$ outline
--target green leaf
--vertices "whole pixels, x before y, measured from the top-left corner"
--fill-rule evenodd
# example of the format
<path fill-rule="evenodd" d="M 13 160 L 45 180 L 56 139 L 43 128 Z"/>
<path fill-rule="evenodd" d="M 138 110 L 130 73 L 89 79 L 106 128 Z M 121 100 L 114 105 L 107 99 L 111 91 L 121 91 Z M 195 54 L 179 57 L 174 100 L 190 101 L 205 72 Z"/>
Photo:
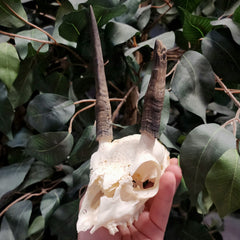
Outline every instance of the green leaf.
<path fill-rule="evenodd" d="M 75 170 L 74 171 L 72 175 L 73 177 L 73 188 L 72 190 L 74 193 L 80 189 L 85 185 L 87 185 L 89 181 L 90 167 L 90 161 L 85 161 L 80 167 Z"/>
<path fill-rule="evenodd" d="M 151 15 L 151 5 L 148 6 L 139 8 L 136 14 L 137 22 L 137 27 L 141 30 L 143 30 L 147 25 L 150 19 Z"/>
<path fill-rule="evenodd" d="M 29 155 L 34 157 L 39 160 L 44 162 L 52 166 L 60 163 L 64 161 L 67 157 L 71 151 L 73 144 L 73 137 L 70 133 L 66 132 L 47 132 L 41 134 L 35 135 L 31 137 L 30 138 L 28 142 L 26 150 Z"/>
<path fill-rule="evenodd" d="M 14 189 L 20 185 L 23 181 L 29 170 L 33 161 L 33 160 L 23 162 L 9 165 L 8 166 L 0 168 L 0 183 L 1 181 L 0 188 L 0 198 L 6 193 Z"/>
<path fill-rule="evenodd" d="M 0 25 L 6 27 L 14 28 L 15 27 L 17 28 L 22 27 L 26 24 L 25 23 L 14 15 L 4 3 L 7 3 L 11 9 L 12 9 L 21 17 L 26 20 L 27 20 L 27 16 L 25 11 L 22 5 L 20 0 L 10 0 L 6 1 L 2 0 L 0 2 Z"/>
<path fill-rule="evenodd" d="M 173 47 L 175 43 L 175 37 L 174 32 L 170 31 L 159 35 L 151 39 L 144 41 L 140 43 L 139 43 L 137 47 L 127 49 L 124 54 L 126 56 L 128 56 L 134 52 L 145 46 L 148 46 L 153 49 L 155 44 L 156 39 L 157 40 L 160 40 L 167 49 L 169 49 Z"/>
<path fill-rule="evenodd" d="M 233 21 L 236 23 L 240 24 L 240 6 L 238 6 L 235 10 L 233 16 Z"/>
<path fill-rule="evenodd" d="M 74 0 L 69 0 L 69 1 L 72 5 L 74 8 L 75 9 L 77 10 L 79 5 L 80 4 L 85 3 L 89 0 L 76 0 L 78 1 Z"/>
<path fill-rule="evenodd" d="M 45 220 L 47 220 L 58 207 L 60 204 L 61 199 L 63 196 L 65 192 L 65 190 L 61 188 L 57 188 L 44 195 L 40 204 L 40 210 L 42 215 Z"/>
<path fill-rule="evenodd" d="M 72 12 L 73 10 L 73 8 L 71 4 L 67 1 L 63 1 L 57 12 L 55 24 L 53 33 L 52 35 L 55 40 L 59 43 L 69 46 L 73 47 L 75 48 L 77 44 L 76 43 L 71 41 L 67 41 L 67 40 L 60 36 L 59 32 L 59 28 L 63 21 L 63 17 L 68 14 Z M 74 1 L 75 3 L 75 0 Z"/>
<path fill-rule="evenodd" d="M 223 79 L 224 83 L 228 83 L 232 84 L 235 83 L 239 83 L 240 67 L 240 54 L 238 54 L 240 51 L 240 46 L 233 41 L 230 36 L 227 35 L 225 31 L 223 32 L 211 31 L 202 41 L 202 51 L 203 55 L 207 58 L 211 65 L 214 71 L 219 77 Z"/>
<path fill-rule="evenodd" d="M 173 1 L 175 6 L 178 7 L 180 7 L 186 10 L 191 13 L 192 12 L 195 10 L 202 0 L 190 0 L 192 1 L 186 0 L 175 0 Z"/>
<path fill-rule="evenodd" d="M 72 151 L 69 159 L 69 163 L 72 165 L 78 164 L 90 159 L 91 156 L 93 152 L 96 148 L 97 147 L 96 136 L 96 127 L 94 126 L 88 126 L 90 127 L 86 127 L 81 136 L 75 145 Z"/>
<path fill-rule="evenodd" d="M 14 113 L 11 105 L 8 99 L 8 92 L 5 85 L 1 82 L 0 83 L 0 131 L 10 138 L 12 138 L 11 128 L 13 119 L 14 117 Z"/>
<path fill-rule="evenodd" d="M 14 46 L 10 44 L 6 43 L 0 43 L 0 80 L 9 88 L 10 88 L 17 77 L 19 69 L 19 65 L 20 63 L 17 52 Z"/>
<path fill-rule="evenodd" d="M 212 237 L 208 231 L 208 230 L 205 226 L 198 222 L 192 220 L 188 220 L 190 221 L 187 221 L 182 229 L 180 236 L 181 239 L 188 240 L 212 240 Z"/>
<path fill-rule="evenodd" d="M 15 238 L 11 229 L 7 220 L 5 216 L 4 216 L 2 220 L 0 231 L 0 239 L 7 240 L 15 240 Z"/>
<path fill-rule="evenodd" d="M 31 44 L 34 50 L 35 48 L 36 52 L 39 51 L 40 53 L 44 53 L 48 51 L 49 50 L 49 46 L 50 45 L 46 44 L 42 46 L 42 43 L 40 42 L 28 40 L 29 39 L 15 38 L 16 48 L 21 58 L 24 59 L 27 57 L 28 51 L 28 45 Z M 48 39 L 47 35 L 40 31 L 36 29 L 32 29 L 30 30 L 26 30 L 16 33 L 19 35 L 26 37 L 33 38 L 45 41 L 48 41 Z"/>
<path fill-rule="evenodd" d="M 32 223 L 28 230 L 28 236 L 34 235 L 35 234 L 43 230 L 44 230 L 45 224 L 45 219 L 41 216 L 39 216 L 35 218 Z"/>
<path fill-rule="evenodd" d="M 197 115 L 202 118 L 205 123 L 206 121 L 206 109 L 208 104 L 212 98 L 214 92 L 215 82 L 215 78 L 211 66 L 205 57 L 199 53 L 194 51 L 188 51 L 183 54 L 177 67 L 176 71 L 172 80 L 171 86 L 172 90 L 179 100 L 182 106 L 187 110 Z"/>
<path fill-rule="evenodd" d="M 53 72 L 45 78 L 42 79 L 42 81 L 35 82 L 35 88 L 39 90 L 44 93 L 53 93 L 64 96 L 68 96 L 69 87 L 70 83 L 67 77 L 62 73 L 57 72 Z M 78 100 L 77 98 L 76 102 Z"/>
<path fill-rule="evenodd" d="M 99 28 L 103 26 L 111 20 L 111 19 L 123 14 L 125 11 L 126 13 L 127 8 L 123 5 L 110 8 L 95 5 L 93 8 L 96 19 Z"/>
<path fill-rule="evenodd" d="M 117 45 L 121 44 L 125 42 L 135 35 L 138 31 L 138 30 L 129 25 L 123 23 L 115 22 L 109 22 L 106 27 L 105 32 L 106 35 L 109 40 L 114 46 Z"/>
<path fill-rule="evenodd" d="M 61 128 L 73 115 L 75 110 L 75 106 L 72 101 L 67 98 L 59 95 L 48 93 L 42 94 L 36 96 L 29 104 L 27 110 L 27 114 L 26 118 L 30 125 L 40 132 L 44 132 L 57 130 Z"/>
<path fill-rule="evenodd" d="M 212 21 L 211 24 L 212 25 L 214 26 L 223 25 L 227 27 L 228 27 L 231 32 L 233 38 L 236 43 L 240 45 L 240 25 L 234 22 L 232 19 L 228 18 L 225 18 L 220 20 L 214 21 Z"/>
<path fill-rule="evenodd" d="M 56 235 L 58 236 L 58 240 L 64 240 L 77 239 L 77 237 L 76 224 L 78 215 L 79 207 L 79 200 L 75 200 L 75 201 L 70 202 L 60 206 L 54 213 L 50 219 L 49 225 L 50 227 L 51 233 L 52 235 Z"/>
<path fill-rule="evenodd" d="M 28 129 L 24 128 L 23 128 L 18 132 L 17 132 L 13 139 L 11 141 L 7 142 L 7 145 L 12 148 L 21 147 L 26 147 L 26 145 L 30 136 L 32 136 L 32 134 Z"/>
<path fill-rule="evenodd" d="M 137 17 L 137 12 L 139 8 L 140 0 L 127 0 L 123 2 L 123 5 L 127 8 L 127 12 L 116 18 L 116 21 L 119 22 L 132 25 L 135 23 L 136 23 Z"/>
<path fill-rule="evenodd" d="M 222 154 L 229 149 L 234 149 L 236 144 L 235 143 L 235 138 L 232 133 L 228 131 L 216 124 L 205 124 L 197 127 L 190 132 L 187 136 L 181 147 L 180 154 L 180 162 L 185 182 L 189 190 L 190 195 L 193 203 L 196 203 L 199 194 L 205 187 L 205 180 L 208 173 L 213 164 L 217 161 Z"/>
<path fill-rule="evenodd" d="M 223 154 L 216 162 L 212 167 L 207 175 L 206 180 L 206 186 L 209 193 L 221 217 L 223 217 L 231 213 L 240 208 L 240 203 L 239 199 L 240 191 L 240 157 L 236 149 L 230 149 Z"/>
<path fill-rule="evenodd" d="M 32 210 L 32 202 L 29 200 L 26 200 L 16 203 L 8 209 L 8 210 L 5 214 L 7 220 L 13 232 L 15 239 L 20 240 L 26 240 L 28 235 L 28 231 L 29 221 L 31 216 Z"/>
<path fill-rule="evenodd" d="M 80 11 L 76 12 L 71 12 L 67 15 L 63 16 L 63 21 L 59 27 L 59 32 L 60 36 L 69 41 L 76 42 L 77 42 L 78 38 L 79 37 L 82 30 L 87 26 L 88 22 L 88 14 L 87 9 L 81 9 Z"/>
<path fill-rule="evenodd" d="M 196 43 L 199 39 L 204 37 L 208 32 L 212 30 L 213 27 L 212 26 L 210 23 L 212 19 L 207 18 L 205 17 L 193 15 L 184 9 L 183 8 L 179 8 L 183 11 L 184 15 L 183 32 L 184 37 L 189 41 L 192 43 Z"/>
<path fill-rule="evenodd" d="M 39 161 L 35 161 L 32 165 L 30 170 L 25 178 L 23 182 L 19 187 L 20 190 L 24 189 L 31 185 L 39 182 L 51 176 L 54 172 L 54 170 L 48 165 L 43 162 Z"/>

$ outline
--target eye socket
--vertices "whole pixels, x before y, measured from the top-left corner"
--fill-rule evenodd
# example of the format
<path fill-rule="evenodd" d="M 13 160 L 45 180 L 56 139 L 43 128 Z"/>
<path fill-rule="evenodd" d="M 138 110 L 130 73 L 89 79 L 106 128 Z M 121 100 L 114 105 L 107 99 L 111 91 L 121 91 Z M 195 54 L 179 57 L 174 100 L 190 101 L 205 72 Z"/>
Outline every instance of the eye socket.
<path fill-rule="evenodd" d="M 150 160 L 149 160 L 140 165 L 132 176 L 132 179 L 133 187 L 136 191 L 141 190 L 149 189 L 154 187 L 158 178 L 159 172 L 159 166 L 154 161 Z"/>

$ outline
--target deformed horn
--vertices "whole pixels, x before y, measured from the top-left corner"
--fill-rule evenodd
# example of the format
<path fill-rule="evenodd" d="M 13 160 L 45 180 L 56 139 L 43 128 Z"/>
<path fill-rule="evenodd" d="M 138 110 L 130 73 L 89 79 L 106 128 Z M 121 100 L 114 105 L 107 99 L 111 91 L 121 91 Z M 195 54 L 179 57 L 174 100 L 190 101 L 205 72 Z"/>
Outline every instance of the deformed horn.
<path fill-rule="evenodd" d="M 108 94 L 108 90 L 106 81 L 102 51 L 101 47 L 101 43 L 98 30 L 96 21 L 92 6 L 90 6 L 91 34 L 93 49 L 94 49 L 93 56 L 93 61 L 95 78 L 96 94 L 96 104 L 95 108 L 96 120 L 96 135 L 98 141 L 111 141 L 113 137 L 112 131 L 111 112 L 111 107 Z"/>
<path fill-rule="evenodd" d="M 165 83 L 167 64 L 167 51 L 165 46 L 158 40 L 156 40 L 154 50 L 154 64 L 148 88 L 144 98 L 144 104 L 140 131 L 141 133 L 145 132 L 156 138 L 159 136 L 159 131 L 161 115 L 161 111 L 163 107 L 164 98 L 165 92 Z"/>

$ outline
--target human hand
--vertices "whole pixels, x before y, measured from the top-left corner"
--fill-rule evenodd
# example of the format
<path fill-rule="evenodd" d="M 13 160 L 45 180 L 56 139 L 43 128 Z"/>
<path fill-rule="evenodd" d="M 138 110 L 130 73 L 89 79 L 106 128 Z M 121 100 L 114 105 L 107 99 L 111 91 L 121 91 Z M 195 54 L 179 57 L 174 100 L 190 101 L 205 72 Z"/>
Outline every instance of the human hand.
<path fill-rule="evenodd" d="M 155 197 L 150 199 L 146 202 L 144 211 L 140 215 L 137 221 L 134 222 L 133 225 L 127 227 L 121 226 L 118 227 L 119 231 L 114 236 L 110 235 L 107 229 L 102 227 L 97 230 L 91 235 L 89 231 L 83 232 L 78 233 L 78 240 L 163 240 L 171 208 L 174 195 L 177 188 L 181 180 L 182 176 L 181 170 L 178 164 L 178 160 L 174 158 L 170 160 L 170 164 L 165 171 L 160 180 L 159 190 Z"/>

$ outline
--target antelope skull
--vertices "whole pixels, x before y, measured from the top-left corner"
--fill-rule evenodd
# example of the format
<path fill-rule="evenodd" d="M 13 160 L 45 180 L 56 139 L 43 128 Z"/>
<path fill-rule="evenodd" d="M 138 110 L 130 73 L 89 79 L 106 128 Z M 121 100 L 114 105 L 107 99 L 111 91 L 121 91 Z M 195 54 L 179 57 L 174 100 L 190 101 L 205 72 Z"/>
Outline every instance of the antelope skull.
<path fill-rule="evenodd" d="M 91 29 L 94 48 L 94 64 L 96 91 L 96 133 L 99 144 L 98 150 L 92 156 L 90 162 L 90 181 L 82 203 L 78 218 L 77 227 L 77 232 L 90 230 L 91 234 L 100 227 L 106 227 L 113 236 L 118 230 L 117 226 L 132 224 L 143 210 L 145 202 L 150 198 L 154 197 L 158 191 L 159 185 L 159 180 L 165 169 L 169 164 L 169 153 L 165 148 L 157 139 L 159 129 L 161 112 L 164 97 L 166 68 L 167 66 L 166 48 L 162 45 L 160 41 L 156 41 L 154 51 L 154 66 L 147 92 L 144 99 L 144 108 L 142 118 L 140 134 L 136 134 L 112 141 L 111 110 L 105 76 L 103 60 L 100 41 L 96 22 L 92 7 L 90 7 Z"/>

